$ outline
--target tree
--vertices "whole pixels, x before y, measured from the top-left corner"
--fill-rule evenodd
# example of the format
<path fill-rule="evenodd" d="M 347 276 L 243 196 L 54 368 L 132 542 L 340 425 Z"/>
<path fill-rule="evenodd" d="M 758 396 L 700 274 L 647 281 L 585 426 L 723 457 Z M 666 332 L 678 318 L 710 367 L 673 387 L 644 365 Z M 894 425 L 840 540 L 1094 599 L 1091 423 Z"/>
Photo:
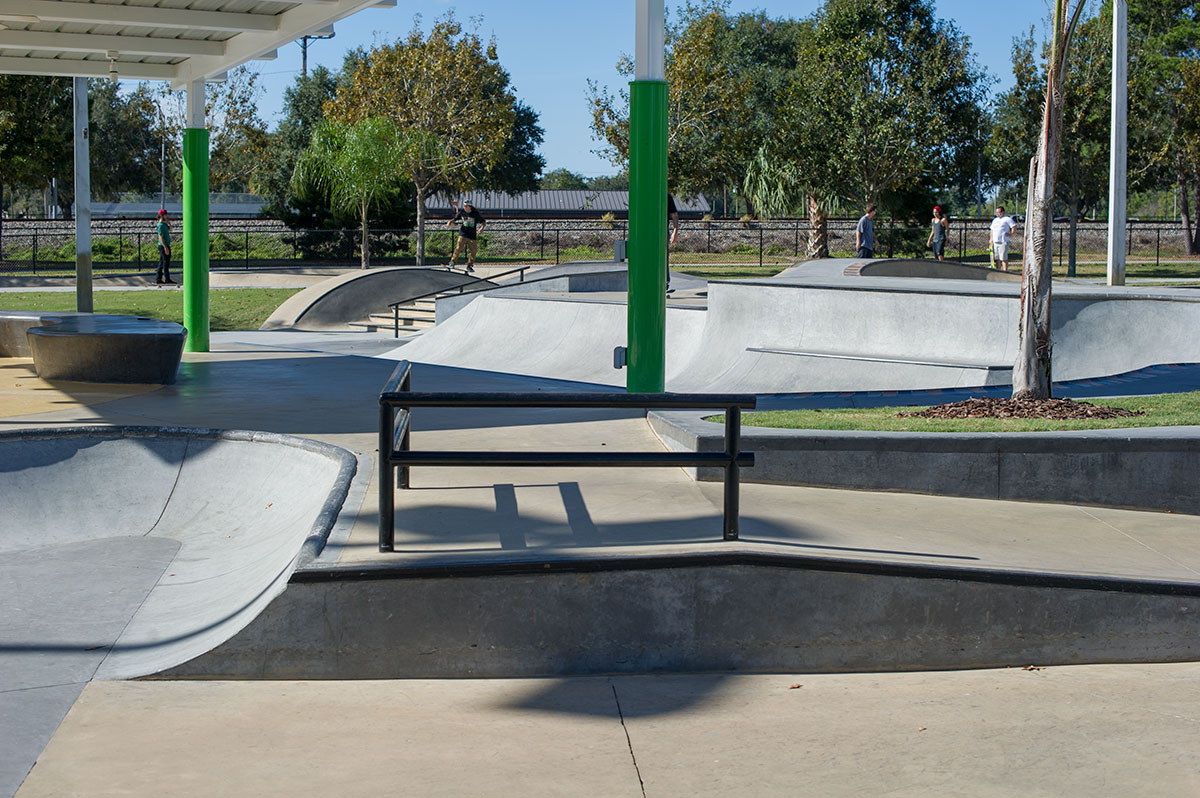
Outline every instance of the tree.
<path fill-rule="evenodd" d="M 934 189 L 954 183 L 965 150 L 973 147 L 979 127 L 985 80 L 971 53 L 968 40 L 951 24 L 936 17 L 929 0 L 827 0 L 798 36 L 797 69 L 791 72 L 791 82 L 782 92 L 773 136 L 766 140 L 756 162 L 754 195 L 767 204 L 767 212 L 780 212 L 804 202 L 810 219 L 809 251 L 814 258 L 826 254 L 825 219 L 832 202 L 860 208 L 870 203 L 890 205 L 893 212 L 911 212 L 915 202 L 925 206 Z"/>
<path fill-rule="evenodd" d="M 795 41 L 801 23 L 772 19 L 760 12 L 730 16 L 727 0 L 706 0 L 699 4 L 689 2 L 681 9 L 679 22 L 667 26 L 665 71 L 668 84 L 668 179 L 672 190 L 691 195 L 707 191 L 719 193 L 729 185 L 744 196 L 745 174 L 759 146 L 770 134 L 778 87 L 786 81 L 787 72 L 795 67 Z M 629 151 L 628 91 L 622 90 L 615 95 L 590 81 L 587 100 L 593 119 L 593 136 L 605 144 L 600 152 L 616 165 L 627 166 Z M 634 64 L 625 56 L 617 64 L 619 73 L 632 77 Z"/>
<path fill-rule="evenodd" d="M 324 119 L 323 105 L 334 97 L 335 89 L 335 76 L 324 66 L 316 66 L 305 76 L 298 76 L 293 85 L 285 89 L 282 117 L 275 131 L 271 134 L 265 167 L 256 177 L 255 190 L 268 201 L 263 211 L 286 219 L 289 214 L 299 212 L 303 216 L 311 216 L 311 210 L 307 213 L 294 203 L 301 195 L 291 191 L 291 183 L 297 159 L 310 143 L 314 130 Z"/>
<path fill-rule="evenodd" d="M 404 180 L 407 150 L 426 146 L 424 134 L 401 130 L 387 118 L 368 117 L 351 124 L 328 121 L 322 123 L 315 131 L 310 145 L 298 159 L 295 176 L 297 183 L 311 183 L 324 192 L 331 206 L 342 211 L 358 213 L 362 231 L 361 250 L 361 269 L 370 268 L 369 215 L 372 206 L 382 200 Z"/>
<path fill-rule="evenodd" d="M 206 92 L 205 124 L 209 132 L 210 159 L 209 182 L 212 190 L 247 191 L 267 162 L 268 138 L 265 125 L 259 117 L 256 102 L 258 91 L 258 74 L 244 67 L 229 71 L 226 80 L 218 84 L 210 84 Z M 172 91 L 165 83 L 158 100 L 163 109 L 167 130 L 172 140 L 179 141 L 186 124 L 186 93 Z M 181 173 L 182 164 L 178 162 L 179 153 L 176 149 L 176 168 Z"/>
<path fill-rule="evenodd" d="M 1109 175 L 1109 150 L 1112 5 L 1107 5 L 1100 14 L 1079 24 L 1068 56 L 1064 86 L 1065 97 L 1061 159 L 1063 179 L 1056 183 L 1056 199 L 1070 219 L 1068 274 L 1074 274 L 1076 259 L 1077 220 L 1106 199 Z M 1046 76 L 1042 61 L 1034 56 L 1036 45 L 1032 34 L 1014 43 L 1013 54 L 1014 87 L 999 97 L 998 109 L 987 149 L 994 174 L 1011 183 L 1024 183 L 1041 124 Z"/>
<path fill-rule="evenodd" d="M 0 207 L 3 200 L 5 187 L 18 186 L 41 189 L 50 183 L 50 178 L 71 175 L 73 161 L 72 138 L 72 95 L 71 80 L 64 78 L 2 74 L 0 78 Z"/>
<path fill-rule="evenodd" d="M 451 13 L 436 22 L 427 38 L 416 25 L 405 39 L 367 51 L 349 82 L 339 88 L 334 99 L 325 107 L 329 118 L 349 124 L 372 115 L 391 119 L 399 129 L 412 133 L 414 145 L 403 149 L 404 170 L 414 186 L 418 230 L 417 265 L 424 264 L 425 201 L 438 188 L 463 189 L 505 161 L 517 116 L 517 100 L 509 90 L 509 78 L 498 62 L 494 43 L 485 47 L 475 32 L 465 32 Z"/>
<path fill-rule="evenodd" d="M 538 123 L 539 117 L 536 111 L 519 100 L 514 107 L 514 121 L 512 133 L 507 141 L 500 161 L 491 168 L 478 168 L 470 185 L 477 189 L 491 191 L 501 191 L 513 195 L 526 191 L 536 191 L 539 186 L 539 177 L 545 166 L 545 159 L 536 151 L 544 139 L 544 131 Z"/>
<path fill-rule="evenodd" d="M 539 182 L 539 189 L 558 190 L 584 190 L 588 188 L 587 180 L 582 176 L 564 168 L 559 168 L 546 173 Z"/>
<path fill-rule="evenodd" d="M 122 96 L 117 84 L 106 80 L 91 80 L 89 84 L 90 163 L 92 195 L 98 199 L 116 201 L 125 192 L 141 194 L 158 192 L 161 184 L 164 142 L 171 163 L 177 159 L 177 141 L 166 138 L 167 132 L 152 90 L 147 84 L 139 84 L 134 91 Z"/>
<path fill-rule="evenodd" d="M 1200 55 L 1200 8 L 1191 0 L 1140 0 L 1130 4 L 1129 22 L 1130 26 L 1130 179 L 1132 184 L 1156 188 L 1173 184 L 1179 194 L 1181 223 L 1188 255 L 1200 254 L 1200 224 L 1195 224 L 1193 212 L 1200 213 L 1200 163 L 1194 156 L 1198 107 L 1188 89 L 1188 77 Z"/>
<path fill-rule="evenodd" d="M 1030 163 L 1029 197 L 1026 218 L 1024 258 L 1018 331 L 1018 354 L 1013 373 L 1013 398 L 1049 399 L 1051 390 L 1051 354 L 1050 317 L 1052 250 L 1051 242 L 1052 214 L 1064 121 L 1065 87 L 1069 48 L 1087 0 L 1055 0 L 1050 47 L 1047 54 L 1045 95 L 1041 130 L 1036 155 Z"/>

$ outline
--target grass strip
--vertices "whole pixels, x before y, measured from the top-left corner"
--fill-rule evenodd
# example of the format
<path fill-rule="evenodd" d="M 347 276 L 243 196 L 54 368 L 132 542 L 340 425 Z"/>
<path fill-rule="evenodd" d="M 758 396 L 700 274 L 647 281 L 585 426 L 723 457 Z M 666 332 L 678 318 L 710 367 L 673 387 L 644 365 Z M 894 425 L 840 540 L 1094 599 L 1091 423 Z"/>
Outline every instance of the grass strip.
<path fill-rule="evenodd" d="M 1088 399 L 1094 404 L 1143 412 L 1143 416 L 1109 419 L 1082 419 L 1078 420 L 995 418 L 953 419 L 910 417 L 898 417 L 897 413 L 919 411 L 925 407 L 895 407 L 768 411 L 745 413 L 742 420 L 744 426 L 775 428 L 850 431 L 925 432 L 1028 432 L 1200 425 L 1200 391 L 1131 397 Z M 724 415 L 715 415 L 705 419 L 723 424 Z"/>
<path fill-rule="evenodd" d="M 243 330 L 257 330 L 277 307 L 301 289 L 251 288 L 211 289 L 210 294 L 210 329 L 214 331 Z M 183 324 L 183 293 L 181 289 L 157 288 L 131 291 L 101 290 L 93 292 L 95 313 L 144 316 Z M 0 310 L 73 311 L 77 306 L 74 292 L 2 292 L 0 296 Z"/>

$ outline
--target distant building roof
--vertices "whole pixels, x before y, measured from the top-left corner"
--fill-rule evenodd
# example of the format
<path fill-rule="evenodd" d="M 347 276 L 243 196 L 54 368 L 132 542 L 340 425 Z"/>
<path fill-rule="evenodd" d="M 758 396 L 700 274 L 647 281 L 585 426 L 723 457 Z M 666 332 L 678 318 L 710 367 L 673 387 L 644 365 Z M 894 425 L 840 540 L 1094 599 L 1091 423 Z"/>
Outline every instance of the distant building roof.
<path fill-rule="evenodd" d="M 480 212 L 500 217 L 509 216 L 544 216 L 595 217 L 610 212 L 619 217 L 628 217 L 628 192 L 617 190 L 547 190 L 524 192 L 514 195 L 498 192 L 471 191 L 458 196 L 458 200 L 471 202 Z M 681 215 L 698 217 L 712 211 L 708 201 L 702 194 L 690 200 L 676 195 L 676 206 Z M 428 200 L 426 206 L 431 212 L 448 215 L 451 209 L 449 198 L 438 195 Z"/>

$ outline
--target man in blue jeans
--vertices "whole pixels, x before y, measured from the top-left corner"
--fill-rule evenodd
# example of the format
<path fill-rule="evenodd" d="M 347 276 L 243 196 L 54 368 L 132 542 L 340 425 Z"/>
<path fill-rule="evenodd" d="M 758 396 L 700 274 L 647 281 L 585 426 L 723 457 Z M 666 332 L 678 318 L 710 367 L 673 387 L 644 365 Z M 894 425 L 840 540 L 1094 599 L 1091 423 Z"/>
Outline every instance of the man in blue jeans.
<path fill-rule="evenodd" d="M 169 270 L 171 258 L 171 229 L 168 219 L 167 211 L 161 208 L 158 214 L 158 221 L 156 229 L 159 258 L 155 285 L 176 285 L 175 281 L 171 279 Z"/>
<path fill-rule="evenodd" d="M 867 204 L 865 215 L 858 222 L 856 228 L 856 248 L 857 256 L 861 258 L 872 258 L 875 247 L 875 242 L 873 220 L 877 211 L 876 204 Z"/>

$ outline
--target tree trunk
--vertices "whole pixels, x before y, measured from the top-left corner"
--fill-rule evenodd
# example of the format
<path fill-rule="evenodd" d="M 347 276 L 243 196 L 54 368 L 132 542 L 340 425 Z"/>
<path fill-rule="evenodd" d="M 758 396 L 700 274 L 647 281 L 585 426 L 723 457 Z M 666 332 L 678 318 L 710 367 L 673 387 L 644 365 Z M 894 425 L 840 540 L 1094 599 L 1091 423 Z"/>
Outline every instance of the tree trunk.
<path fill-rule="evenodd" d="M 3 230 L 4 208 L 3 197 L 4 199 L 4 187 L 3 183 L 0 183 L 0 262 L 3 262 Z"/>
<path fill-rule="evenodd" d="M 1177 183 L 1180 199 L 1180 212 L 1182 229 L 1184 240 L 1185 254 L 1189 256 L 1197 254 L 1193 232 L 1193 226 L 1190 211 L 1190 200 L 1188 194 L 1188 186 L 1185 172 L 1181 163 L 1177 163 L 1176 172 Z"/>
<path fill-rule="evenodd" d="M 827 215 L 816 196 L 809 195 L 807 199 L 808 209 L 809 230 L 808 243 L 806 255 L 810 258 L 816 259 L 829 257 Z"/>
<path fill-rule="evenodd" d="M 1200 254 L 1200 224 L 1196 224 L 1192 234 L 1189 254 Z M 1200 177 L 1193 172 L 1193 178 L 1192 187 L 1194 192 L 1193 197 L 1195 203 L 1194 207 L 1200 210 Z"/>
<path fill-rule="evenodd" d="M 369 238 L 368 219 L 368 204 L 364 201 L 361 205 L 361 215 L 362 237 L 361 245 L 360 249 L 361 253 L 361 269 L 368 269 L 370 265 Z"/>
<path fill-rule="evenodd" d="M 1083 5 L 1081 0 L 1071 14 L 1067 0 L 1057 0 L 1054 18 L 1053 38 L 1047 63 L 1047 84 L 1041 133 L 1036 156 L 1031 162 L 1020 307 L 1018 353 L 1013 372 L 1013 398 L 1047 399 L 1051 397 L 1051 320 L 1052 214 L 1063 124 L 1065 70 L 1070 37 Z"/>
<path fill-rule="evenodd" d="M 1067 276 L 1072 277 L 1076 276 L 1077 256 L 1077 221 L 1079 213 L 1079 196 L 1077 191 L 1073 191 L 1071 198 L 1069 209 L 1070 218 L 1069 225 L 1069 250 Z"/>
<path fill-rule="evenodd" d="M 416 191 L 417 237 L 417 245 L 415 262 L 417 266 L 424 266 L 425 257 L 425 240 L 424 236 L 425 232 L 425 199 L 423 187 L 417 186 Z"/>

